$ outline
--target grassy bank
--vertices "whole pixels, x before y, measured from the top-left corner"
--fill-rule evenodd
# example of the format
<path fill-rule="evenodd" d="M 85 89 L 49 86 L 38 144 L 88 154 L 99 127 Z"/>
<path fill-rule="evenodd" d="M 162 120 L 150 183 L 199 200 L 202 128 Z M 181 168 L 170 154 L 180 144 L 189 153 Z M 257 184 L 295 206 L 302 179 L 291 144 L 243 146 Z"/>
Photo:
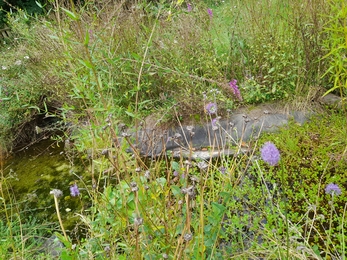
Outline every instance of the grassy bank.
<path fill-rule="evenodd" d="M 64 133 L 54 138 L 65 141 L 71 149 L 67 156 L 72 163 L 75 155 L 88 162 L 87 177 L 80 178 L 72 174 L 70 180 L 78 185 L 71 190 L 71 195 L 81 199 L 82 209 L 71 209 L 80 220 L 75 230 L 65 230 L 64 223 L 59 223 L 58 237 L 65 245 L 61 255 L 63 259 L 213 259 L 217 258 L 252 259 L 263 257 L 267 259 L 340 259 L 346 253 L 344 228 L 346 201 L 337 190 L 326 189 L 327 185 L 334 183 L 345 193 L 346 127 L 345 116 L 341 113 L 329 112 L 301 127 L 293 124 L 275 135 L 267 135 L 250 143 L 250 153 L 208 161 L 194 162 L 184 159 L 174 160 L 168 153 L 158 160 L 146 161 L 136 155 L 129 155 L 117 140 L 123 134 L 121 124 L 137 128 L 150 118 L 163 125 L 209 121 L 207 103 L 216 103 L 221 117 L 240 106 L 282 101 L 300 105 L 303 100 L 306 105 L 331 88 L 343 95 L 344 71 L 336 69 L 339 59 L 328 53 L 338 45 L 330 39 L 340 39 L 341 34 L 331 29 L 333 16 L 340 21 L 335 12 L 342 2 L 278 1 L 193 1 L 189 3 L 178 1 L 165 1 L 158 3 L 142 1 L 132 5 L 94 0 L 76 6 L 55 1 L 51 9 L 42 10 L 47 14 L 40 17 L 30 17 L 21 10 L 7 18 L 14 38 L 1 47 L 1 74 L 0 134 L 4 149 L 36 142 L 57 130 Z M 18 256 L 28 259 L 36 254 L 38 240 L 27 240 L 22 225 L 36 226 L 33 222 L 26 223 L 10 201 L 4 200 L 2 210 L 10 239 L 1 245 L 3 257 Z M 268 141 L 274 142 L 280 153 L 280 161 L 270 166 L 258 151 Z M 59 201 L 69 196 L 68 186 L 61 193 L 55 190 L 49 199 L 57 208 L 58 220 L 61 210 Z"/>

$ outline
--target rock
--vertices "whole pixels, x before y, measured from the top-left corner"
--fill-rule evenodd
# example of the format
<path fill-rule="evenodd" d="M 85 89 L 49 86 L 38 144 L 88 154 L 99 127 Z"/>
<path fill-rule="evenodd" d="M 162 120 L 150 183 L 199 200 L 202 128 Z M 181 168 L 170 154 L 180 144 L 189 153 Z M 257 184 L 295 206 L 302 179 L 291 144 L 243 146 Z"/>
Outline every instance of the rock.
<path fill-rule="evenodd" d="M 54 258 L 58 259 L 60 258 L 61 250 L 64 246 L 62 242 L 59 240 L 57 236 L 53 235 L 51 237 L 47 238 L 45 238 L 45 241 L 43 245 L 42 246 L 42 250 L 41 248 L 40 252 L 43 253 L 48 256 L 48 255 Z"/>
<path fill-rule="evenodd" d="M 337 109 L 341 109 L 342 107 L 342 98 L 336 95 L 330 93 L 326 95 L 323 95 L 319 100 L 320 103 L 327 106 L 331 108 Z"/>
<path fill-rule="evenodd" d="M 173 127 L 169 129 L 155 128 L 149 128 L 143 129 L 137 133 L 138 143 L 136 146 L 139 150 L 142 156 L 149 157 L 154 157 L 158 156 L 164 152 L 171 151 L 176 158 L 180 156 L 205 159 L 225 155 L 230 155 L 241 152 L 245 152 L 247 147 L 242 147 L 242 144 L 254 138 L 258 138 L 261 133 L 266 132 L 273 132 L 285 125 L 292 119 L 299 124 L 306 122 L 313 113 L 309 112 L 297 111 L 285 112 L 270 106 L 266 107 L 260 106 L 250 110 L 241 110 L 226 119 L 216 118 L 209 122 L 203 125 L 196 125 Z"/>

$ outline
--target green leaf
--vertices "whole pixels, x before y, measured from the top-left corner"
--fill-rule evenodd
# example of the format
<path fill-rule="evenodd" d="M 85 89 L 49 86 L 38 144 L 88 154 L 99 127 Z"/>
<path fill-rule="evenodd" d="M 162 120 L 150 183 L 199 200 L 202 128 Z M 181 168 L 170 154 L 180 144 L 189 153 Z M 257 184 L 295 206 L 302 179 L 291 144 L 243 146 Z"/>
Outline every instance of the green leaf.
<path fill-rule="evenodd" d="M 179 171 L 180 169 L 180 167 L 179 163 L 174 161 L 175 162 L 172 162 L 171 166 L 174 171 Z"/>
<path fill-rule="evenodd" d="M 172 194 L 176 197 L 180 197 L 182 193 L 181 194 L 181 189 L 176 185 L 171 185 L 170 188 L 171 186 Z"/>
<path fill-rule="evenodd" d="M 78 17 L 72 12 L 64 8 L 61 8 L 72 20 L 77 21 L 78 19 Z"/>
<path fill-rule="evenodd" d="M 210 203 L 212 204 L 212 210 L 214 215 L 219 216 L 220 216 L 225 213 L 226 209 L 226 207 L 221 204 L 214 202 Z"/>
<path fill-rule="evenodd" d="M 87 60 L 83 60 L 79 59 L 78 61 L 84 66 L 91 69 L 93 68 L 92 64 Z"/>
<path fill-rule="evenodd" d="M 36 5 L 40 7 L 42 10 L 43 6 L 41 5 L 42 4 L 37 1 L 35 1 Z"/>
<path fill-rule="evenodd" d="M 131 117 L 135 118 L 135 114 L 132 113 L 128 111 L 125 111 L 126 114 Z"/>
<path fill-rule="evenodd" d="M 88 46 L 90 38 L 89 32 L 87 29 L 86 32 L 84 43 L 85 46 Z"/>

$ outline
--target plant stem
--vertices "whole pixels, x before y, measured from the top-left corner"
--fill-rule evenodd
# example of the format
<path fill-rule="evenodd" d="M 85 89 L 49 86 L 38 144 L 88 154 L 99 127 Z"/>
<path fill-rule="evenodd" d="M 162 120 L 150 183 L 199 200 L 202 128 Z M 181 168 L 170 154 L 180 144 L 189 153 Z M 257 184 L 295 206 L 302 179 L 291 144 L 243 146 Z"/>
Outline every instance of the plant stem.
<path fill-rule="evenodd" d="M 59 208 L 58 200 L 56 196 L 54 196 L 55 207 L 56 209 L 57 215 L 59 222 L 60 225 L 63 233 L 66 240 L 68 241 L 68 238 L 65 231 L 62 221 L 60 213 Z"/>
<path fill-rule="evenodd" d="M 288 206 L 286 197 L 284 192 L 286 187 L 284 177 L 284 166 L 282 162 L 281 164 L 281 172 L 282 182 L 283 190 L 282 192 L 283 196 L 282 198 L 284 203 L 285 211 L 284 213 L 286 225 L 286 248 L 287 246 L 286 253 L 286 259 L 288 260 L 289 258 L 289 230 L 288 213 Z"/>

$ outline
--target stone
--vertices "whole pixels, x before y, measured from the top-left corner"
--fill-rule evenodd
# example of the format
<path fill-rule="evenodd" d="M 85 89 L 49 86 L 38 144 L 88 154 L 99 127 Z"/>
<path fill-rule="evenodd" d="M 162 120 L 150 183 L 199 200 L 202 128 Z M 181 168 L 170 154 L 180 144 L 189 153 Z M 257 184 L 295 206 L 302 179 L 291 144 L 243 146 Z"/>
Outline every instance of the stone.
<path fill-rule="evenodd" d="M 137 137 L 138 143 L 136 147 L 144 157 L 156 157 L 160 155 L 164 152 L 171 151 L 174 157 L 190 157 L 193 159 L 206 159 L 223 155 L 231 155 L 246 151 L 247 147 L 242 147 L 243 144 L 259 137 L 262 132 L 272 132 L 276 131 L 281 127 L 288 124 L 289 120 L 293 120 L 300 125 L 307 121 L 313 112 L 295 111 L 287 112 L 283 110 L 277 109 L 273 106 L 261 106 L 248 110 L 244 109 L 235 113 L 226 119 L 219 118 L 205 124 L 199 124 L 186 126 L 172 127 L 168 129 L 158 128 L 145 128 L 137 132 Z"/>

